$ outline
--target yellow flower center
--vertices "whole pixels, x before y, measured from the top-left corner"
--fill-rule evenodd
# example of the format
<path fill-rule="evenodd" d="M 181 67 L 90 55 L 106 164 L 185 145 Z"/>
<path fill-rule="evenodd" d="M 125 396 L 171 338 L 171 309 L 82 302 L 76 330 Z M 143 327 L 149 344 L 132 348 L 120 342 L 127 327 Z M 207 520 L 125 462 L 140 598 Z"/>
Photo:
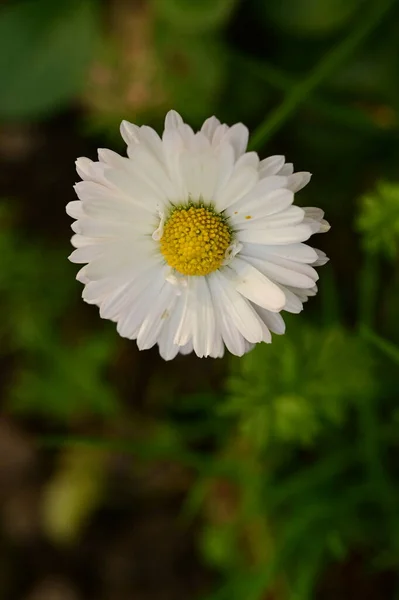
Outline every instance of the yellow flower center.
<path fill-rule="evenodd" d="M 182 274 L 192 276 L 204 276 L 218 269 L 224 260 L 227 248 L 231 245 L 231 231 L 222 216 L 216 213 L 210 207 L 189 205 L 174 209 L 164 226 L 163 234 L 160 243 L 161 251 L 168 264 Z"/>

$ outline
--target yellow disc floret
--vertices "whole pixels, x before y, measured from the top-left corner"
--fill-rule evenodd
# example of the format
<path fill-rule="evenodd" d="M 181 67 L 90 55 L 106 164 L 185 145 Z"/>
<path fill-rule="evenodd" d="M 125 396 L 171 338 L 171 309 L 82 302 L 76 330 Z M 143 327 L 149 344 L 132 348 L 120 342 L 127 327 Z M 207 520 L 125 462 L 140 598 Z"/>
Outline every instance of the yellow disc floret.
<path fill-rule="evenodd" d="M 169 265 L 183 275 L 196 276 L 204 276 L 218 269 L 224 260 L 227 248 L 231 245 L 231 231 L 223 217 L 215 212 L 212 208 L 201 205 L 188 205 L 175 208 L 166 222 L 160 242 L 161 251 Z"/>

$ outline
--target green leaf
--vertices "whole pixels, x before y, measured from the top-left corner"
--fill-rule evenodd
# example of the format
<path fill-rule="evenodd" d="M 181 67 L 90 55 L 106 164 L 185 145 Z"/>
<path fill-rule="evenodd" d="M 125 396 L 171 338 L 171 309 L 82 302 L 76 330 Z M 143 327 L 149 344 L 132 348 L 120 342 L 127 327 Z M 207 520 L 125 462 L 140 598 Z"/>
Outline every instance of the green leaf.
<path fill-rule="evenodd" d="M 213 28 L 221 27 L 229 18 L 238 0 L 155 0 L 155 7 L 158 15 L 173 26 L 181 29 L 186 33 L 197 33 L 206 32 Z"/>
<path fill-rule="evenodd" d="M 2 84 L 2 92 L 0 98 L 0 118 L 20 119 L 38 117 L 46 112 L 56 110 L 69 101 L 80 91 L 85 82 L 86 71 L 95 51 L 99 30 L 97 4 L 92 0 L 76 0 L 57 2 L 50 0 L 32 0 L 6 6 L 0 13 L 0 76 Z"/>

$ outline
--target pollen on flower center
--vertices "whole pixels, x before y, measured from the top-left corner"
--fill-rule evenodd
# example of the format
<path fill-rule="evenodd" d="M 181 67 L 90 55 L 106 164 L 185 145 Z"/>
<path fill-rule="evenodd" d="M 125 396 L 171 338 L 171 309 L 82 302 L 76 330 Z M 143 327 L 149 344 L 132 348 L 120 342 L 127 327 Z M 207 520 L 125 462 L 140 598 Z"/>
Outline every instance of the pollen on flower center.
<path fill-rule="evenodd" d="M 230 245 L 232 240 L 231 231 L 222 216 L 213 211 L 211 207 L 189 205 L 175 208 L 165 224 L 160 242 L 161 251 L 168 264 L 182 274 L 192 276 L 204 276 L 218 269 L 225 258 L 226 251 Z"/>

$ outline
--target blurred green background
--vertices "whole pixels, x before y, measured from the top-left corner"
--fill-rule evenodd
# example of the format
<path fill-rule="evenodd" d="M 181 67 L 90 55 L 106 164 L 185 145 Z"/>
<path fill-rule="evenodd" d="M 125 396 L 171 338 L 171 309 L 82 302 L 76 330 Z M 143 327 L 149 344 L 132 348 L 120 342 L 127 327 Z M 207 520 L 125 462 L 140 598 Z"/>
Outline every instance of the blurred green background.
<path fill-rule="evenodd" d="M 399 600 L 399 260 L 399 2 L 384 0 L 4 0 L 0 7 L 0 394 L 0 600 Z M 75 266 L 68 263 L 70 224 L 64 207 L 73 197 L 74 161 L 79 155 L 94 158 L 97 146 L 124 152 L 118 131 L 121 119 L 150 124 L 160 131 L 165 112 L 174 107 L 195 127 L 213 113 L 229 124 L 242 120 L 253 132 L 252 145 L 263 157 L 283 153 L 298 169 L 313 172 L 312 182 L 298 197 L 299 204 L 323 207 L 333 229 L 314 244 L 326 251 L 332 261 L 320 271 L 320 291 L 300 315 L 287 319 L 287 334 L 239 359 L 201 360 L 189 355 L 165 364 L 156 349 L 139 353 L 134 343 L 119 338 L 113 324 L 101 320 L 95 307 L 83 304 Z"/>

